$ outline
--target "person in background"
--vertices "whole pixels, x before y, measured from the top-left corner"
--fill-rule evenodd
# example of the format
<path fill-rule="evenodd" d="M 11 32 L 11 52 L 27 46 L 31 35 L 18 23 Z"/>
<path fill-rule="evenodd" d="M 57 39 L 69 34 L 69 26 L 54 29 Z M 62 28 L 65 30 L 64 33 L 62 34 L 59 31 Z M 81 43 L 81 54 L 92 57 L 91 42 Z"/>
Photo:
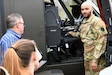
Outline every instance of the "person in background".
<path fill-rule="evenodd" d="M 11 47 L 9 48 L 8 49 L 6 52 L 2 66 L 8 71 L 10 75 L 34 75 L 34 71 L 37 70 L 38 70 L 39 66 L 40 54 L 37 52 L 39 52 L 35 41 L 27 39 L 21 39 L 13 43 Z"/>
<path fill-rule="evenodd" d="M 108 34 L 106 28 L 105 23 L 102 21 L 103 20 L 97 17 L 93 14 L 93 8 L 91 4 L 88 2 L 86 1 L 82 3 L 81 6 L 81 12 L 84 18 L 77 32 L 75 32 L 71 31 L 66 34 L 68 35 L 72 35 L 73 37 L 77 37 L 81 38 L 82 43 L 83 41 L 84 47 L 84 63 L 85 71 L 85 75 L 98 75 L 99 71 L 105 66 L 104 57 L 102 55 L 105 51 L 106 50 L 107 34 Z"/>
<path fill-rule="evenodd" d="M 21 15 L 17 13 L 13 13 L 9 15 L 8 16 L 6 20 L 7 26 L 7 30 L 5 34 L 1 37 L 0 42 L 0 64 L 1 66 L 4 56 L 4 55 L 8 47 L 9 48 L 12 44 L 12 43 L 22 38 L 21 37 L 21 36 L 24 32 L 24 21 Z"/>

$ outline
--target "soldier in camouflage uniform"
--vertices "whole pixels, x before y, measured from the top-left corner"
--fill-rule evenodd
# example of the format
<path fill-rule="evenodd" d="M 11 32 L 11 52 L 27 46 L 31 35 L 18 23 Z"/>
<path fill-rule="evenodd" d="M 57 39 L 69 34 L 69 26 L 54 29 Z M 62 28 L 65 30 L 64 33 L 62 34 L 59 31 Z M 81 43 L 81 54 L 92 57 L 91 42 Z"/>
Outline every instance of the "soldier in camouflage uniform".
<path fill-rule="evenodd" d="M 82 42 L 84 43 L 84 61 L 85 71 L 85 75 L 98 75 L 98 72 L 103 68 L 105 63 L 104 62 L 104 58 L 100 56 L 105 52 L 106 48 L 107 36 L 107 32 L 105 24 L 102 20 L 103 19 L 101 19 L 97 17 L 93 14 L 93 9 L 91 5 L 86 1 L 87 2 L 82 3 L 81 8 L 81 12 L 84 17 L 84 19 L 78 30 L 78 32 L 73 32 L 71 31 L 66 34 L 71 35 L 75 37 L 80 37 Z"/>

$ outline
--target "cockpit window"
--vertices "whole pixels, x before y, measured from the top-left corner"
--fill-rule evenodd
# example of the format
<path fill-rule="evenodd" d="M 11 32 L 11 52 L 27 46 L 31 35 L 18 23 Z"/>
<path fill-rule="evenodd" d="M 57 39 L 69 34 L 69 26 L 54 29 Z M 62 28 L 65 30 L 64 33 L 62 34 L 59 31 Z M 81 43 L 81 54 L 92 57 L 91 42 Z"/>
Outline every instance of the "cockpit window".
<path fill-rule="evenodd" d="M 82 2 L 82 0 L 78 0 L 78 2 L 76 2 L 75 0 L 62 0 L 63 3 L 63 2 L 68 11 L 68 10 L 71 16 L 74 18 L 75 18 L 80 15 L 80 5 L 79 4 Z M 54 0 L 56 6 L 58 6 L 58 9 L 59 9 L 59 14 L 62 20 L 65 20 L 65 19 L 70 19 L 68 18 L 68 15 L 64 9 L 61 5 L 59 1 L 59 0 Z M 77 13 L 75 13 L 74 8 L 74 6 Z M 76 14 L 75 16 L 74 14 Z M 78 14 L 77 14 L 78 13 Z"/>
<path fill-rule="evenodd" d="M 59 15 L 62 20 L 68 19 L 69 21 L 71 15 L 73 18 L 78 18 L 81 14 L 80 8 L 80 4 L 84 1 L 86 0 L 45 0 L 43 0 L 49 2 L 54 1 L 55 6 L 57 6 L 58 7 Z M 99 14 L 100 14 L 97 4 L 97 1 L 95 0 L 87 0 L 88 1 L 91 3 L 94 8 L 95 15 L 99 16 L 100 18 Z M 67 9 L 67 11 L 69 12 L 69 16 L 68 14 L 63 7 L 60 2 L 61 1 L 62 1 Z M 112 3 L 112 0 L 111 1 Z"/>

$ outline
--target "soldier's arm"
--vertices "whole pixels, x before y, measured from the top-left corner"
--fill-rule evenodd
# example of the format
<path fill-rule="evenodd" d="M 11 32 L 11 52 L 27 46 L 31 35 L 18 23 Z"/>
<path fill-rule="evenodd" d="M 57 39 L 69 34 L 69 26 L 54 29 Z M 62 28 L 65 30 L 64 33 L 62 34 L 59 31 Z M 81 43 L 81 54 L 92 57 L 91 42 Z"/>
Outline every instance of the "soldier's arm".
<path fill-rule="evenodd" d="M 107 32 L 106 27 L 104 22 L 100 20 L 100 21 L 97 22 L 95 27 L 97 31 L 97 38 L 95 42 L 95 48 L 94 55 L 95 59 L 97 59 L 105 52 L 106 48 L 107 36 Z"/>
<path fill-rule="evenodd" d="M 66 34 L 73 36 L 74 37 L 79 37 L 79 32 L 77 32 L 70 31 Z"/>

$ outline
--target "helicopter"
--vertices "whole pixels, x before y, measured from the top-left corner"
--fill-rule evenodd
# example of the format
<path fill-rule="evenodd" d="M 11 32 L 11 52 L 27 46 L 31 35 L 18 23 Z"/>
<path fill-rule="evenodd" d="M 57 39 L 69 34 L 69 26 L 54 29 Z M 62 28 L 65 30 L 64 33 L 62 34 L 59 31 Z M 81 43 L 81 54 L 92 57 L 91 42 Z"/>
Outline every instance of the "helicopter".
<path fill-rule="evenodd" d="M 40 62 L 42 61 L 42 64 L 40 68 L 35 73 L 35 75 L 42 71 L 54 69 L 59 69 L 63 71 L 64 75 L 83 75 L 85 74 L 84 70 L 83 53 L 83 44 L 79 38 L 73 38 L 72 36 L 68 36 L 65 34 L 69 31 L 77 31 L 78 27 L 79 27 L 82 20 L 83 20 L 83 16 L 81 15 L 80 6 L 82 2 L 87 1 L 85 0 L 0 0 L 0 10 L 1 8 L 0 15 L 0 36 L 1 36 L 5 33 L 7 28 L 6 25 L 6 18 L 8 14 L 15 12 L 19 13 L 24 16 L 23 17 L 26 25 L 24 34 L 23 35 L 22 34 L 23 38 L 31 39 L 35 40 L 39 48 L 39 50 L 42 56 L 42 60 Z M 99 17 L 101 17 L 104 22 L 105 22 L 109 33 L 108 36 L 107 51 L 108 49 L 111 50 L 112 48 L 112 34 L 112 5 L 111 7 L 112 0 L 86 0 L 90 2 L 94 9 L 94 14 Z M 106 63 L 109 63 L 109 61 L 108 57 L 110 57 L 107 52 L 107 56 L 108 62 Z"/>

